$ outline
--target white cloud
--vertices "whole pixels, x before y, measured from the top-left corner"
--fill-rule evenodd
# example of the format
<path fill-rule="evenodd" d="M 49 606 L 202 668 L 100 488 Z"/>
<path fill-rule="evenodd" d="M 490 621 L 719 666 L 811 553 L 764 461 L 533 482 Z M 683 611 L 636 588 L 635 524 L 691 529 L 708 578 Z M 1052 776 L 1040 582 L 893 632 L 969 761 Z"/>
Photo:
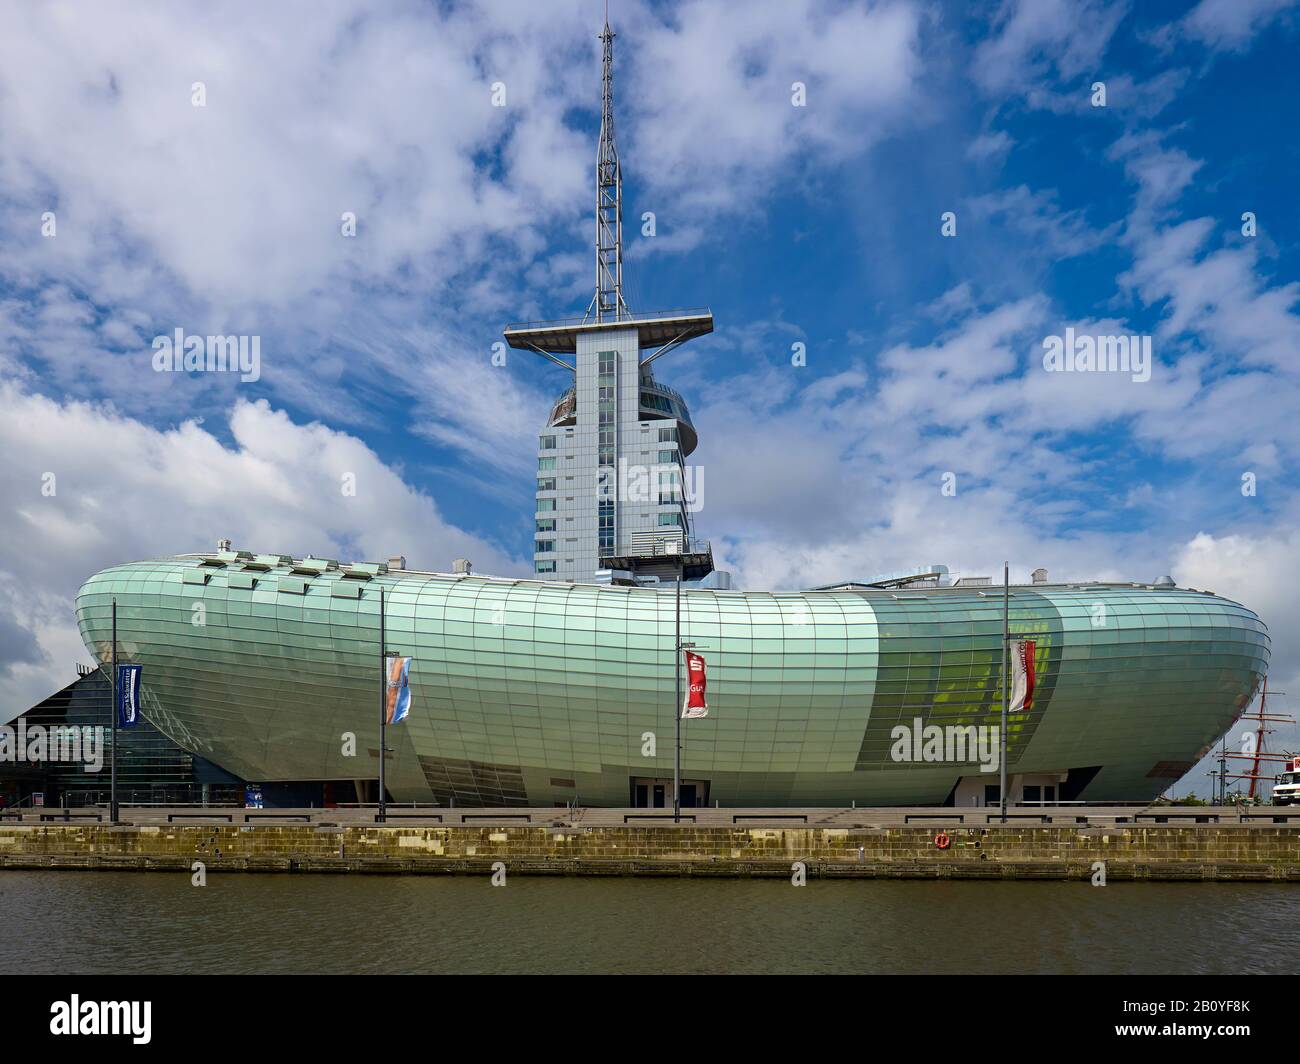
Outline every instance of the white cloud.
<path fill-rule="evenodd" d="M 1025 97 L 1032 106 L 1056 105 L 1056 97 L 1052 87 L 1070 83 L 1077 98 L 1074 106 L 1080 109 L 1087 107 L 1089 84 L 1100 71 L 1100 63 L 1127 8 L 1124 2 L 1106 3 L 1100 0 L 1005 0 L 994 20 L 994 32 L 977 47 L 973 63 L 973 77 L 988 95 Z"/>
<path fill-rule="evenodd" d="M 947 327 L 929 345 L 894 344 L 877 356 L 877 374 L 852 371 L 821 380 L 779 363 L 730 387 L 716 385 L 696 418 L 704 428 L 700 455 L 709 487 L 697 529 L 702 536 L 730 532 L 724 554 L 745 587 L 805 586 L 938 560 L 981 572 L 1007 556 L 1027 571 L 1039 565 L 1078 579 L 1152 580 L 1166 571 L 1196 521 L 1220 528 L 1242 519 L 1238 462 L 1249 460 L 1273 502 L 1293 494 L 1279 467 L 1300 443 L 1294 388 L 1286 378 L 1264 371 L 1228 373 L 1197 349 L 1157 336 L 1151 380 L 1135 382 L 1129 374 L 1045 372 L 1042 337 L 1073 327 L 1079 335 L 1126 335 L 1141 331 L 1120 319 L 1065 319 L 1041 296 L 979 309 L 966 287 L 937 304 L 951 314 Z M 1115 526 L 1116 509 L 1142 507 L 1142 520 Z M 943 474 L 956 474 L 956 496 L 942 495 Z M 1194 477 L 1176 464 L 1189 458 L 1199 464 Z M 1089 483 L 1096 478 L 1113 487 L 1116 499 Z"/>
<path fill-rule="evenodd" d="M 1254 36 L 1295 5 L 1295 0 L 1203 0 L 1181 21 L 1180 27 L 1185 34 L 1213 49 L 1239 52 L 1246 50 Z"/>
<path fill-rule="evenodd" d="M 0 109 L 9 160 L 4 184 L 26 213 L 25 267 L 91 274 L 96 284 L 112 284 L 95 252 L 103 245 L 140 256 L 149 268 L 117 283 L 117 298 L 146 297 L 146 286 L 169 279 L 223 308 L 289 301 L 322 286 L 385 278 L 407 268 L 412 286 L 430 286 L 458 271 L 461 255 L 491 232 L 506 240 L 546 221 L 547 211 L 577 207 L 585 191 L 587 143 L 561 119 L 575 101 L 576 79 L 560 76 L 575 50 L 564 22 L 530 4 L 510 3 L 440 12 L 435 6 L 398 5 L 370 15 L 362 4 L 279 3 L 256 13 L 231 3 L 150 8 L 107 3 L 77 8 L 37 5 L 16 10 L 0 46 Z M 53 241 L 39 237 L 36 207 L 58 209 L 60 235 Z M 495 180 L 482 180 L 474 156 L 499 151 L 503 167 Z M 492 108 L 489 87 L 496 78 L 507 83 L 509 107 Z M 358 238 L 340 236 L 341 213 L 358 214 Z M 191 106 L 193 83 L 206 87 L 206 107 Z M 566 3 L 560 13 L 575 16 L 578 4 Z"/>
<path fill-rule="evenodd" d="M 523 574 L 528 566 L 500 547 L 450 525 L 431 498 L 411 488 L 358 439 L 316 423 L 299 425 L 264 402 L 236 404 L 230 414 L 231 443 L 225 444 L 194 420 L 160 431 L 101 406 L 71 402 L 63 405 L 5 383 L 0 386 L 0 451 L 9 458 L 0 468 L 0 495 L 10 502 L 0 513 L 0 597 L 8 598 L 19 632 L 0 631 L 0 652 L 11 656 L 0 664 L 0 714 L 20 711 L 68 681 L 73 661 L 64 659 L 76 630 L 71 600 L 83 580 L 97 570 L 125 561 L 212 548 L 221 536 L 256 552 L 377 560 L 403 553 L 412 566 L 447 571 L 455 557 L 469 557 L 480 571 Z M 24 633 L 36 633 L 44 660 L 32 652 Z M 355 476 L 356 496 L 342 493 L 345 473 Z M 46 473 L 56 476 L 54 496 L 41 493 Z"/>
<path fill-rule="evenodd" d="M 1082 210 L 1062 210 L 1052 192 L 1044 190 L 1032 190 L 1025 185 L 969 198 L 965 205 L 975 223 L 989 228 L 1000 227 L 1013 229 L 1022 257 L 1043 258 L 1056 262 L 1095 250 L 1113 238 L 1117 225 L 1095 230 L 1089 226 Z"/>
<path fill-rule="evenodd" d="M 456 279 L 527 263 L 547 250 L 552 226 L 571 227 L 590 212 L 595 125 L 571 123 L 570 111 L 598 107 L 597 13 L 575 0 L 540 5 L 519 0 L 482 5 L 399 4 L 378 9 L 352 2 L 322 6 L 298 0 L 256 12 L 236 3 L 147 8 L 111 2 L 78 9 L 75 19 L 58 6 L 27 6 L 16 12 L 0 42 L 0 127 L 7 146 L 1 172 L 13 232 L 24 234 L 5 269 L 30 281 L 52 274 L 107 301 L 155 303 L 151 293 L 175 287 L 221 314 L 274 307 L 370 284 L 422 295 Z M 918 9 L 904 0 L 843 5 L 804 0 L 755 8 L 738 20 L 725 4 L 698 1 L 675 8 L 668 18 L 632 2 L 615 12 L 618 127 L 627 166 L 664 198 L 664 224 L 682 224 L 680 205 L 698 196 L 712 204 L 753 208 L 743 200 L 807 154 L 863 151 L 891 123 L 904 120 L 920 71 Z M 59 237 L 40 238 L 40 211 L 59 213 Z M 359 218 L 356 239 L 340 236 L 340 215 L 349 210 Z M 808 107 L 791 107 L 790 83 L 808 84 Z M 206 107 L 190 105 L 195 81 L 206 85 Z M 491 89 L 503 83 L 507 106 L 491 106 Z"/>
<path fill-rule="evenodd" d="M 1109 158 L 1123 162 L 1127 176 L 1140 187 L 1133 214 L 1136 220 L 1144 224 L 1169 209 L 1189 186 L 1203 164 L 1180 149 L 1167 147 L 1162 143 L 1166 134 L 1151 130 L 1139 132 L 1129 132 L 1118 138 L 1107 153 Z"/>
<path fill-rule="evenodd" d="M 982 134 L 971 141 L 966 150 L 967 157 L 977 161 L 984 161 L 994 159 L 999 159 L 1008 152 L 1015 142 L 1003 129 L 994 132 Z"/>
<path fill-rule="evenodd" d="M 1172 575 L 1182 585 L 1208 590 L 1248 605 L 1269 625 L 1272 640 L 1272 685 L 1280 691 L 1300 683 L 1300 601 L 1295 597 L 1289 576 L 1300 553 L 1300 530 L 1289 523 L 1269 531 L 1218 535 L 1199 533 L 1185 543 L 1176 558 Z"/>
<path fill-rule="evenodd" d="M 263 338 L 264 373 L 258 391 L 337 425 L 372 426 L 374 397 L 413 410 L 410 428 L 480 464 L 519 470 L 553 387 L 489 368 L 490 345 L 508 319 L 566 316 L 583 305 L 590 281 L 590 217 L 599 81 L 598 11 L 575 0 L 544 4 L 505 0 L 486 5 L 315 3 L 292 0 L 259 11 L 219 2 L 156 8 L 114 2 L 83 7 L 27 6 L 14 14 L 0 43 L 0 224 L 12 235 L 0 273 L 14 299 L 0 306 L 0 369 L 13 377 L 35 373 L 54 394 L 114 401 L 128 414 L 149 419 L 220 414 L 236 395 L 229 379 L 154 375 L 148 369 L 149 341 L 158 333 L 247 333 Z M 632 1 L 615 10 L 618 129 L 627 165 L 660 213 L 659 253 L 685 250 L 722 224 L 714 209 L 749 211 L 786 174 L 817 159 L 864 151 L 892 125 L 915 120 L 908 106 L 920 76 L 920 14 L 907 0 L 842 4 L 800 0 L 766 6 L 738 20 L 725 4 L 696 2 L 666 12 Z M 793 80 L 809 85 L 808 108 L 790 106 Z M 58 237 L 39 235 L 44 210 L 58 213 Z M 356 238 L 339 233 L 344 210 L 357 214 Z M 202 81 L 207 106 L 191 106 L 192 84 Z M 507 107 L 490 106 L 496 82 L 504 83 Z"/>
<path fill-rule="evenodd" d="M 1300 534 L 1293 519 L 1272 531 L 1239 533 L 1217 536 L 1201 532 L 1186 543 L 1177 558 L 1173 572 L 1179 583 L 1214 592 L 1243 603 L 1256 612 L 1270 629 L 1271 645 L 1269 710 L 1272 714 L 1296 717 L 1297 693 L 1300 689 L 1300 607 L 1289 576 L 1300 553 Z M 1267 749 L 1275 752 L 1300 749 L 1300 724 L 1294 720 L 1269 722 L 1272 734 L 1266 737 Z M 1187 779 L 1180 791 L 1195 785 L 1201 794 L 1209 793 L 1208 769 L 1219 767 L 1212 753 Z M 1229 740 L 1229 750 L 1236 748 L 1241 732 L 1254 730 L 1252 725 L 1236 725 Z M 1230 782 L 1230 787 L 1245 791 L 1248 785 Z M 1273 771 L 1276 763 L 1266 764 L 1261 771 Z M 1247 763 L 1242 762 L 1229 768 L 1245 770 Z"/>
<path fill-rule="evenodd" d="M 1135 263 L 1119 280 L 1136 288 L 1149 305 L 1167 301 L 1168 313 L 1160 328 L 1169 337 L 1191 332 L 1205 337 L 1220 354 L 1236 357 L 1250 365 L 1267 367 L 1289 374 L 1300 373 L 1295 353 L 1300 349 L 1300 319 L 1294 311 L 1300 302 L 1300 281 L 1271 286 L 1259 273 L 1261 255 L 1257 244 L 1250 240 L 1205 251 L 1217 223 L 1210 218 L 1199 218 L 1166 229 L 1134 230 Z"/>
<path fill-rule="evenodd" d="M 754 196 L 765 191 L 774 176 L 815 159 L 862 154 L 894 126 L 911 119 L 908 106 L 919 92 L 921 16 L 917 5 L 899 0 L 837 4 L 808 0 L 746 6 L 741 18 L 730 5 L 693 0 L 673 8 L 670 24 L 644 34 L 639 24 L 632 61 L 637 76 L 627 105 L 636 125 L 624 142 L 625 160 L 658 195 L 669 195 L 688 212 L 757 208 Z M 792 106 L 792 85 L 798 81 L 807 87 L 806 107 Z"/>

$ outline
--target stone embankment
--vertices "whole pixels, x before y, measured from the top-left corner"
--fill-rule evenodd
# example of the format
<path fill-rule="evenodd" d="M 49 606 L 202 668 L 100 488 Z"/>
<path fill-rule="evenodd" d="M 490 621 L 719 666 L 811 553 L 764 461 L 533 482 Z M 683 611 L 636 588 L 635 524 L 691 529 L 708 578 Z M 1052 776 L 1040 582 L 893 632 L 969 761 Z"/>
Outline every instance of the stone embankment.
<path fill-rule="evenodd" d="M 162 823 L 129 825 L 42 823 L 0 826 L 0 869 L 192 870 L 197 860 L 207 872 L 490 874 L 503 864 L 508 874 L 789 877 L 802 869 L 807 878 L 1092 879 L 1101 863 L 1107 880 L 1300 881 L 1300 826 L 1264 824 L 962 825 L 955 824 L 837 827 L 646 825 L 605 826 L 512 824 L 439 826 L 311 824 Z"/>

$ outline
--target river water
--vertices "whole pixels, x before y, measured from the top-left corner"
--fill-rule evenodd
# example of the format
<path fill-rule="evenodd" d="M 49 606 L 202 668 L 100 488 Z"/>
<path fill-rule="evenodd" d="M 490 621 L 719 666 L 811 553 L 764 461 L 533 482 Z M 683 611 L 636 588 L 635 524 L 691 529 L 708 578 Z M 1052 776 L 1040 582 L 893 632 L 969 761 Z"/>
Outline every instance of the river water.
<path fill-rule="evenodd" d="M 1250 884 L 1111 884 L 1020 882 L 813 881 L 801 888 L 776 880 L 623 879 L 512 877 L 504 887 L 492 887 L 486 877 L 210 874 L 206 887 L 192 887 L 188 873 L 0 872 L 0 973 L 338 973 L 365 972 L 480 973 L 1295 973 L 1300 965 L 1300 890 L 1293 886 Z"/>

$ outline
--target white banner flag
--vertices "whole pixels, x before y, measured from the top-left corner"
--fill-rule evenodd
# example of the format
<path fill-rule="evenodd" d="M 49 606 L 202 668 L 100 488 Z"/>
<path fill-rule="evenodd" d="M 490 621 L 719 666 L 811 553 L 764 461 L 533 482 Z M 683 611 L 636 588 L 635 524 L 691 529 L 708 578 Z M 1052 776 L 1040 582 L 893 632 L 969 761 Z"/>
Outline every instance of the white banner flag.
<path fill-rule="evenodd" d="M 1011 658 L 1012 682 L 1009 699 L 1008 712 L 1028 712 L 1032 707 L 1035 684 L 1035 659 L 1036 642 L 1029 640 L 1016 640 L 1011 643 Z"/>

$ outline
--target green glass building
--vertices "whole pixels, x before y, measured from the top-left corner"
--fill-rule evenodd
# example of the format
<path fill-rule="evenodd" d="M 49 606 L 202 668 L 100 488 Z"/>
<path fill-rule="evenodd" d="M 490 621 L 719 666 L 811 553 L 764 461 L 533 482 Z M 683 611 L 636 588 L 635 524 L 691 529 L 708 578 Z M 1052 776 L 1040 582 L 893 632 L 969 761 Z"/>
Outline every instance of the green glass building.
<path fill-rule="evenodd" d="M 117 762 L 118 791 L 121 802 L 132 805 L 215 804 L 241 804 L 245 796 L 244 784 L 192 752 L 178 746 L 145 719 L 132 728 L 112 729 L 111 690 L 108 669 L 85 669 L 79 666 L 79 677 L 22 714 L 26 731 L 41 727 L 50 735 L 57 729 L 80 729 L 87 750 L 91 734 L 100 756 L 95 764 L 82 760 L 60 760 L 51 756 L 24 762 L 0 762 L 0 806 L 31 805 L 34 793 L 40 793 L 46 806 L 85 806 L 110 803 L 111 791 L 109 762 L 115 734 L 118 743 Z"/>
<path fill-rule="evenodd" d="M 89 578 L 76 599 L 81 636 L 98 661 L 111 657 L 111 603 L 118 601 L 119 659 L 143 664 L 144 715 L 178 744 L 248 781 L 372 781 L 378 776 L 379 589 L 385 590 L 388 650 L 412 657 L 410 719 L 388 730 L 387 789 L 394 800 L 475 805 L 671 805 L 675 714 L 674 593 L 663 589 L 399 571 L 387 567 L 224 551 L 120 565 Z M 997 775 L 974 761 L 900 760 L 896 728 L 999 724 L 1002 588 L 936 587 L 918 589 L 857 588 L 781 593 L 689 589 L 682 592 L 683 634 L 708 661 L 708 718 L 683 722 L 683 805 L 980 804 L 996 796 Z M 1210 593 L 1155 584 L 1032 584 L 1010 589 L 1011 636 L 1036 640 L 1037 689 L 1031 711 L 1013 715 L 1008 732 L 1009 800 L 1136 800 L 1153 798 L 1192 767 L 1248 706 L 1267 669 L 1270 639 L 1252 611 Z"/>
<path fill-rule="evenodd" d="M 1001 723 L 1002 589 L 881 582 L 789 593 L 735 592 L 692 527 L 703 482 L 686 463 L 699 439 L 683 398 L 656 380 L 653 362 L 714 328 L 711 310 L 633 312 L 623 289 L 621 168 L 614 136 L 613 33 L 606 20 L 602 51 L 602 117 L 596 155 L 596 289 L 582 318 L 516 323 L 503 333 L 511 348 L 534 352 L 570 375 L 538 439 L 533 551 L 536 579 L 503 579 L 231 551 L 122 564 L 89 578 L 76 600 L 81 636 L 99 662 L 111 658 L 111 603 L 118 602 L 119 657 L 143 665 L 143 714 L 175 742 L 250 783 L 356 784 L 356 795 L 379 777 L 380 591 L 386 592 L 387 650 L 413 658 L 411 717 L 388 732 L 387 788 L 394 799 L 469 805 L 671 805 L 676 728 L 675 593 L 662 580 L 703 578 L 682 595 L 682 637 L 708 660 L 709 716 L 683 722 L 682 805 L 981 804 L 999 799 L 997 766 L 944 744 L 933 758 L 928 729 L 983 735 Z M 1153 798 L 1189 770 L 1248 706 L 1267 669 L 1270 640 L 1256 614 L 1235 603 L 1162 580 L 1153 585 L 1035 584 L 1013 588 L 1008 614 L 1011 634 L 1035 641 L 1038 684 L 1031 709 L 1013 715 L 1007 730 L 1009 801 L 1132 800 Z"/>

